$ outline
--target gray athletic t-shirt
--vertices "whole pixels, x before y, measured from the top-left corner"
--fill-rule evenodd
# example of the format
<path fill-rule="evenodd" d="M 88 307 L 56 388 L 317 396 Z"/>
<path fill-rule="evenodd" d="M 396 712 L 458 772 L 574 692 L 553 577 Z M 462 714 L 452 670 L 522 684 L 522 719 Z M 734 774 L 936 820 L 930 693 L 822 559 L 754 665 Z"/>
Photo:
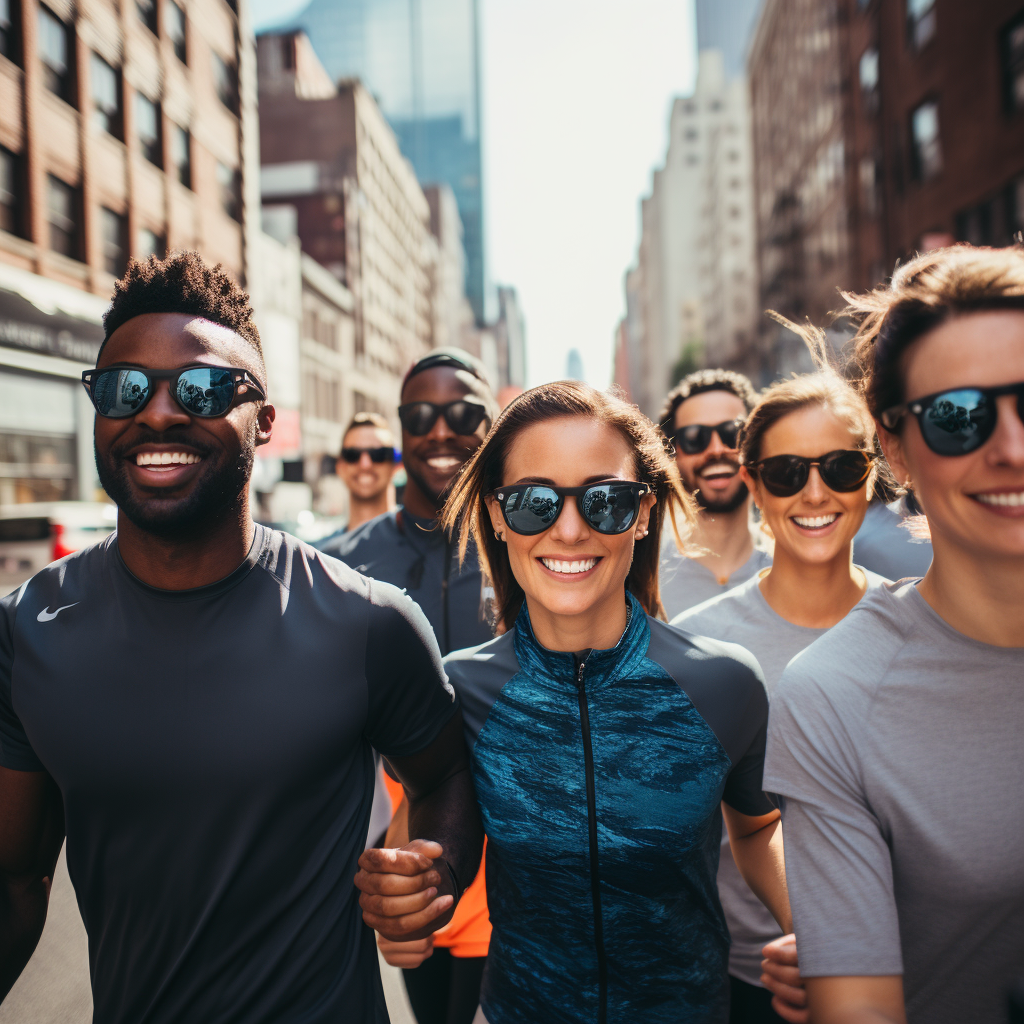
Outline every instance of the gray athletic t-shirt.
<path fill-rule="evenodd" d="M 372 747 L 392 756 L 410 755 L 428 746 L 458 708 L 423 612 L 392 586 L 372 581 L 288 535 L 257 527 L 251 551 L 239 569 L 214 585 L 182 592 L 159 591 L 136 580 L 121 560 L 115 537 L 54 563 L 0 603 L 0 765 L 18 771 L 48 771 L 62 791 L 67 827 L 67 861 L 88 936 L 96 1024 L 259 1024 L 387 1021 L 372 931 L 363 924 L 353 881 L 367 829 L 374 779 Z"/>
<path fill-rule="evenodd" d="M 952 629 L 924 600 L 912 580 L 875 589 L 835 628 L 793 660 L 777 687 L 771 707 L 764 788 L 782 796 L 787 872 L 802 972 L 806 976 L 903 975 L 908 1024 L 1007 1024 L 1007 992 L 1024 972 L 1024 648 L 999 648 L 973 640 Z"/>
<path fill-rule="evenodd" d="M 697 634 L 738 644 L 750 652 L 760 664 L 770 697 L 789 660 L 829 630 L 795 625 L 773 610 L 760 590 L 761 572 L 739 586 L 676 617 L 671 624 Z M 731 854 L 727 833 L 723 828 L 722 845 L 718 873 L 718 888 L 731 936 L 729 973 L 752 985 L 760 985 L 762 947 L 783 934 L 771 914 L 745 883 Z M 887 582 L 881 577 L 863 569 L 867 582 L 866 594 Z"/>
<path fill-rule="evenodd" d="M 749 579 L 771 563 L 771 554 L 756 547 L 750 558 L 723 583 L 712 571 L 699 562 L 680 554 L 669 529 L 662 546 L 659 569 L 659 582 L 662 601 L 669 620 L 695 606 L 724 593 Z"/>

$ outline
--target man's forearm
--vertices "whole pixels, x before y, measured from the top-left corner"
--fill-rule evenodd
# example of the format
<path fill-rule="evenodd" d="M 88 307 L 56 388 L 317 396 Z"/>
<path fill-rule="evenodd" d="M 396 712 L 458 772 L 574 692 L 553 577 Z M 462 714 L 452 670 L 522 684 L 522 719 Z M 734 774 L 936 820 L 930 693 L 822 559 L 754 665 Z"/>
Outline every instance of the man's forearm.
<path fill-rule="evenodd" d="M 0 879 L 0 1002 L 4 999 L 17 980 L 38 944 L 46 917 L 49 889 L 48 881 L 37 877 L 14 879 Z"/>
<path fill-rule="evenodd" d="M 408 840 L 425 839 L 439 843 L 444 849 L 443 857 L 454 874 L 458 889 L 456 896 L 460 896 L 473 881 L 480 865 L 483 842 L 483 832 L 469 765 L 453 774 L 429 793 L 409 802 L 408 819 Z M 440 871 L 443 879 L 438 891 L 443 894 L 453 891 L 445 878 L 446 871 Z"/>
<path fill-rule="evenodd" d="M 746 883 L 772 914 L 786 935 L 793 931 L 792 919 L 785 877 L 785 867 L 780 822 L 776 821 L 747 836 L 730 839 L 733 856 L 739 870 Z"/>

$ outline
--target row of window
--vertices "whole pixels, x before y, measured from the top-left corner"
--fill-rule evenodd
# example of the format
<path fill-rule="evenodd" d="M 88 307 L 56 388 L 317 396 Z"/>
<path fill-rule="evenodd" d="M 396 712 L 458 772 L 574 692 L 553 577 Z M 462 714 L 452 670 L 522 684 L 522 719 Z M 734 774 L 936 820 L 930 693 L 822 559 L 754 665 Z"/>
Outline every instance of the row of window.
<path fill-rule="evenodd" d="M 84 249 L 81 190 L 52 175 L 47 175 L 46 208 L 49 233 L 46 243 L 53 251 L 77 260 L 84 259 Z M 24 214 L 28 209 L 22 162 L 18 155 L 0 146 L 0 230 L 16 235 L 27 236 L 29 226 L 24 221 Z M 128 254 L 126 217 L 101 206 L 100 211 L 100 233 L 103 241 L 104 265 L 109 272 L 118 276 L 123 272 Z M 241 212 L 240 174 L 218 162 L 217 175 L 221 203 L 226 213 L 239 220 Z M 135 250 L 139 255 L 164 254 L 164 240 L 150 229 L 141 229 Z"/>
<path fill-rule="evenodd" d="M 74 61 L 74 28 L 41 4 L 38 9 L 38 52 L 44 85 L 48 90 L 73 106 L 77 106 Z M 94 108 L 105 112 L 113 126 L 119 123 L 121 87 L 120 72 L 92 53 L 90 73 Z M 18 6 L 16 0 L 0 0 L 0 54 L 17 63 L 20 59 L 19 36 L 15 20 Z M 235 114 L 238 109 L 236 69 L 215 53 L 211 53 L 213 77 L 219 100 Z M 188 56 L 185 15 L 181 7 L 173 0 L 164 0 L 164 29 L 178 58 L 184 62 Z M 148 26 L 150 17 L 155 18 L 156 0 L 136 0 L 140 15 Z"/>

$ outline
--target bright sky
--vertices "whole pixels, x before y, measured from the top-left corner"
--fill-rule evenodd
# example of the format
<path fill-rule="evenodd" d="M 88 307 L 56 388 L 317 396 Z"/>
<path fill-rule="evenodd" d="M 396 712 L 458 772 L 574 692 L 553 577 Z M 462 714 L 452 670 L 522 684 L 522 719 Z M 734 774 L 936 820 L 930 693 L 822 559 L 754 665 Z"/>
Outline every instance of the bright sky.
<path fill-rule="evenodd" d="M 614 329 L 624 310 L 623 275 L 635 257 L 639 233 L 639 200 L 649 190 L 651 170 L 664 158 L 671 98 L 691 89 L 697 68 L 692 0 L 481 0 L 483 61 L 486 229 L 491 278 L 517 287 L 527 326 L 529 383 L 565 377 L 568 351 L 575 346 L 582 353 L 585 375 L 594 385 L 605 386 L 610 379 Z M 250 0 L 257 30 L 304 6 L 304 0 Z"/>

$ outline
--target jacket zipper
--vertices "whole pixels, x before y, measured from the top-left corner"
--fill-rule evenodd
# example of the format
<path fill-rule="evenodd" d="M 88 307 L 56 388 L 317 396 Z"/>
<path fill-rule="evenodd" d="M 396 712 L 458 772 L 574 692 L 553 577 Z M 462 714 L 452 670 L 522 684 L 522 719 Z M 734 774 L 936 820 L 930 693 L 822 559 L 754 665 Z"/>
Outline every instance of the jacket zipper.
<path fill-rule="evenodd" d="M 607 1024 L 607 965 L 604 941 L 600 891 L 595 779 L 588 706 L 584 677 L 585 661 L 580 661 L 577 668 L 576 680 L 584 753 L 588 817 L 591 884 L 594 920 L 594 935 L 598 966 L 599 994 L 598 1024 Z"/>

